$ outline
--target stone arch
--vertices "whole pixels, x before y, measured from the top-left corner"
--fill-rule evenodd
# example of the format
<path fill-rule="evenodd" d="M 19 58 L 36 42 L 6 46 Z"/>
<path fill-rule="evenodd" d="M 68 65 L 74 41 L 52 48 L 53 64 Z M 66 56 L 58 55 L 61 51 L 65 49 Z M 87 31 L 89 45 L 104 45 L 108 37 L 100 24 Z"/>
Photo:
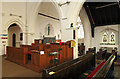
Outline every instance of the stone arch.
<path fill-rule="evenodd" d="M 37 9 L 35 13 L 34 11 L 34 17 L 35 15 L 34 19 L 35 17 L 35 25 L 34 26 L 36 27 L 33 27 L 35 31 L 34 34 L 34 36 L 33 41 L 35 37 L 35 39 L 40 39 L 43 35 L 47 35 L 45 33 L 45 29 L 43 28 L 45 28 L 47 24 L 52 24 L 52 27 L 55 28 L 53 29 L 57 31 L 54 31 L 54 36 L 56 36 L 56 39 L 59 39 L 59 34 L 61 37 L 61 31 L 60 33 L 61 27 L 61 23 L 60 12 L 59 14 L 58 9 L 56 9 L 57 4 L 54 4 L 56 3 L 51 1 L 46 3 L 45 2 L 41 2 L 41 4 L 39 1 L 39 7 L 37 4 L 37 8 L 35 9 Z M 48 16 L 42 16 L 41 14 L 44 14 Z M 54 17 L 54 18 L 47 17 L 49 16 Z M 60 20 L 53 19 L 56 18 Z M 37 13 L 41 13 L 40 15 Z"/>
<path fill-rule="evenodd" d="M 84 32 L 84 43 L 86 47 L 85 46 L 85 51 L 89 49 L 88 48 L 92 47 L 92 41 L 91 28 L 90 22 L 87 14 L 84 7 L 83 6 L 84 2 L 82 3 L 80 3 L 75 6 L 77 7 L 76 11 L 74 11 L 73 15 L 75 16 L 70 18 L 73 19 L 70 21 L 74 23 L 74 26 L 76 26 L 78 16 L 80 16 L 83 26 Z M 73 51 L 77 53 L 73 53 L 75 54 L 75 58 L 79 57 L 77 56 L 78 54 L 78 44 L 77 44 L 76 45 L 75 50 L 77 51 Z M 77 42 L 75 43 L 78 43 L 78 40 L 77 40 L 79 38 L 77 37 L 75 38 L 77 38 L 75 41 Z M 76 29 L 76 36 L 78 36 L 77 35 L 78 31 Z M 82 12 L 82 15 L 79 13 Z M 87 21 L 87 25 L 86 22 L 85 21 Z M 85 18 L 84 19 L 84 17 L 85 17 Z"/>
<path fill-rule="evenodd" d="M 57 2 L 54 0 L 47 0 L 47 1 L 52 3 L 56 9 L 59 16 L 59 19 L 62 20 L 62 13 L 60 7 L 59 7 Z M 41 1 L 37 3 L 35 7 L 34 6 L 33 11 L 35 9 L 34 13 L 32 14 L 34 15 L 38 14 L 39 10 L 39 6 L 42 4 L 40 3 L 45 1 L 43 0 L 41 0 Z"/>
<path fill-rule="evenodd" d="M 23 23 L 18 19 L 12 19 L 6 23 L 4 31 L 5 29 L 7 33 L 9 31 L 7 31 L 10 26 L 10 25 L 15 24 L 17 24 L 22 30 L 23 32 L 24 30 L 24 25 L 25 27 L 24 23 Z"/>
<path fill-rule="evenodd" d="M 16 41 L 14 41 L 14 43 L 17 43 L 15 45 L 17 46 L 15 47 L 20 47 L 20 44 L 22 44 L 23 40 L 20 40 L 20 34 L 22 33 L 23 35 L 23 24 L 19 23 L 21 22 L 17 20 L 13 20 L 9 21 L 6 25 L 6 31 L 8 35 L 8 46 L 13 46 L 12 42 L 13 44 L 13 41 L 12 37 L 13 39 L 12 35 L 15 34 L 16 34 L 16 39 L 15 37 Z M 22 38 L 23 38 L 23 37 L 22 36 Z"/>
<path fill-rule="evenodd" d="M 82 8 L 79 15 L 81 19 L 82 25 L 83 23 L 84 35 L 84 42 L 86 47 L 85 51 L 86 50 L 91 47 L 92 47 L 92 40 L 91 27 L 89 19 L 84 7 L 82 7 Z"/>

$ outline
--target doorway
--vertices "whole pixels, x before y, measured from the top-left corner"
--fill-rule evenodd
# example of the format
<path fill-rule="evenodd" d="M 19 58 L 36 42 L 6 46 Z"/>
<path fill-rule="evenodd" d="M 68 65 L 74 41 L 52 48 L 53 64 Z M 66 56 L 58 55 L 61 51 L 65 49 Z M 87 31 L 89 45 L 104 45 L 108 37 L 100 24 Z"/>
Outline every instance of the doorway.
<path fill-rule="evenodd" d="M 21 43 L 22 45 L 23 37 L 22 32 L 23 34 L 22 30 L 19 25 L 15 24 L 13 24 L 9 26 L 8 31 L 8 46 L 16 47 L 20 47 Z"/>
<path fill-rule="evenodd" d="M 13 47 L 16 47 L 16 34 L 12 34 L 14 35 L 11 37 L 13 37 L 12 44 Z"/>

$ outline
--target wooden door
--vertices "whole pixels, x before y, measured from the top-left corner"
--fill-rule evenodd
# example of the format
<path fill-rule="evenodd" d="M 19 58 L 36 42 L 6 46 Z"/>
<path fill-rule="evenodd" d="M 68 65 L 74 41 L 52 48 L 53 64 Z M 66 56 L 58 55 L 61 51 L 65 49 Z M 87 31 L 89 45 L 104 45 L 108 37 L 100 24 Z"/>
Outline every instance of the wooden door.
<path fill-rule="evenodd" d="M 13 34 L 12 38 L 14 39 L 12 41 L 13 47 L 16 47 L 16 34 Z"/>

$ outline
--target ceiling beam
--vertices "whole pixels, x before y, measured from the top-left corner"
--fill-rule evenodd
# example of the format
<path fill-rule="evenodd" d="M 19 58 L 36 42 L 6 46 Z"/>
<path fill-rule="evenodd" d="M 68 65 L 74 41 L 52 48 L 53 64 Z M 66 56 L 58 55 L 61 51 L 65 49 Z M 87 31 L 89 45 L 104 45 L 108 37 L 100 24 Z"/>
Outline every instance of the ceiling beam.
<path fill-rule="evenodd" d="M 110 4 L 102 6 L 97 7 L 94 9 L 98 9 L 110 6 L 118 4 L 119 3 L 113 3 L 111 4 Z"/>
<path fill-rule="evenodd" d="M 61 20 L 52 16 L 47 15 L 42 13 L 38 13 L 39 15 L 47 17 L 52 19 L 60 21 L 58 20 Z"/>

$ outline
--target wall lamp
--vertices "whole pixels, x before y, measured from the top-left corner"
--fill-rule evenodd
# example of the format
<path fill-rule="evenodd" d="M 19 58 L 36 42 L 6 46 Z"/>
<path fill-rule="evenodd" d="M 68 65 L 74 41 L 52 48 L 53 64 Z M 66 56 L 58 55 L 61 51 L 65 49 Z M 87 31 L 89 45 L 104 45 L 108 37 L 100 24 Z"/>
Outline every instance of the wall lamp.
<path fill-rule="evenodd" d="M 66 5 L 70 4 L 70 1 L 66 1 L 68 2 L 62 3 L 57 4 L 61 7 L 63 5 L 68 4 Z"/>
<path fill-rule="evenodd" d="M 10 13 L 10 16 L 16 16 L 20 18 L 22 18 L 22 16 L 17 15 Z"/>

